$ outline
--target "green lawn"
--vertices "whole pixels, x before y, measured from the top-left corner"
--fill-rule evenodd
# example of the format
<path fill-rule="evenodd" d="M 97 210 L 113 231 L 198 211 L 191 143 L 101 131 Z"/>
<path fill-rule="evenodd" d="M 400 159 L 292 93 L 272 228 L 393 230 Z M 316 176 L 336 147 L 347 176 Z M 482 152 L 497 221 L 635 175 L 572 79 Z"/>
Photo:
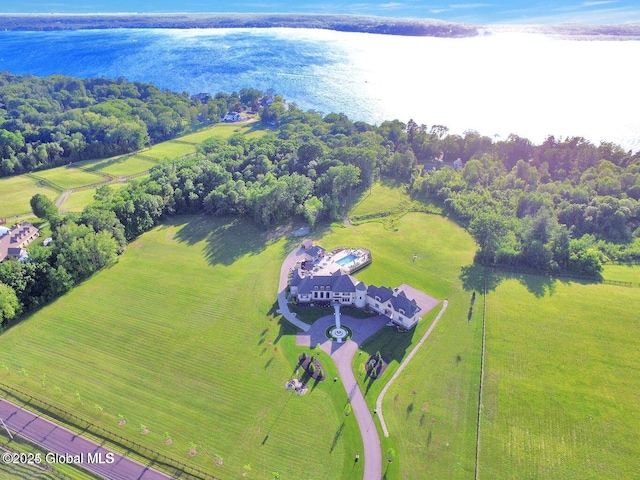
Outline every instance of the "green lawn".
<path fill-rule="evenodd" d="M 90 172 L 74 166 L 65 166 L 52 169 L 35 172 L 32 176 L 38 179 L 42 179 L 49 182 L 63 190 L 65 190 L 98 183 L 103 182 L 110 179 L 102 175 Z"/>
<path fill-rule="evenodd" d="M 640 469 L 638 450 L 640 443 L 640 377 L 638 370 L 640 359 L 639 289 L 609 285 L 556 281 L 521 274 L 518 280 L 507 277 L 488 297 L 485 376 L 481 438 L 480 478 L 586 478 L 593 479 L 636 478 Z M 542 290 L 538 285 L 541 281 L 547 283 Z"/>
<path fill-rule="evenodd" d="M 343 409 L 347 396 L 340 383 L 322 382 L 304 397 L 293 395 L 283 387 L 293 373 L 300 348 L 296 347 L 291 327 L 272 317 L 281 262 L 286 253 L 284 240 L 266 245 L 262 233 L 248 221 L 213 220 L 199 216 L 183 217 L 150 231 L 131 244 L 119 263 L 97 275 L 0 335 L 0 381 L 16 386 L 117 433 L 225 479 L 240 478 L 245 464 L 253 466 L 250 478 L 270 478 L 271 472 L 280 472 L 284 478 L 335 478 L 361 477 L 361 463 L 351 472 L 354 454 L 363 449 L 354 416 L 344 418 Z M 337 374 L 328 359 L 322 357 L 329 379 Z M 225 464 L 216 467 L 211 457 L 221 455 Z M 187 454 L 193 443 L 199 453 L 192 458 Z M 128 420 L 126 426 L 118 427 L 119 414 Z M 173 441 L 170 446 L 164 444 L 166 431 Z M 144 425 L 151 433 L 141 434 Z"/>
<path fill-rule="evenodd" d="M 181 138 L 182 141 L 196 145 L 210 138 L 217 138 L 226 139 L 235 134 L 240 133 L 250 138 L 261 136 L 270 131 L 258 122 L 251 122 L 253 123 L 234 124 L 220 123 L 213 126 L 185 136 Z"/>
<path fill-rule="evenodd" d="M 150 151 L 148 150 L 137 153 L 119 156 L 101 160 L 86 162 L 83 166 L 85 170 L 98 173 L 102 173 L 116 177 L 126 177 L 146 171 L 158 164 L 159 160 L 149 155 Z"/>
<path fill-rule="evenodd" d="M 188 135 L 154 145 L 150 149 L 146 149 L 136 153 L 114 157 L 102 160 L 83 163 L 83 169 L 120 177 L 124 177 L 132 175 L 148 170 L 163 160 L 171 160 L 195 153 L 198 144 L 209 138 L 217 138 L 226 139 L 237 133 L 241 133 L 250 137 L 262 135 L 268 131 L 253 124 L 217 124 Z"/>
<path fill-rule="evenodd" d="M 382 409 L 390 432 L 389 440 L 383 438 L 383 456 L 389 446 L 397 452 L 396 458 L 388 467 L 388 478 L 473 478 L 475 459 L 476 428 L 480 363 L 482 296 L 477 297 L 471 321 L 467 320 L 471 291 L 463 288 L 462 268 L 472 263 L 475 249 L 473 240 L 464 230 L 444 217 L 421 213 L 409 213 L 394 220 L 393 229 L 382 223 L 372 222 L 346 228 L 336 228 L 317 242 L 329 249 L 341 246 L 359 245 L 371 250 L 374 263 L 354 275 L 366 283 L 394 287 L 405 282 L 440 300 L 449 299 L 448 310 L 426 343 L 386 394 Z M 381 379 L 371 382 L 363 375 L 359 376 L 361 387 L 372 410 L 380 392 L 406 355 L 422 337 L 441 308 L 438 304 L 414 330 L 404 333 L 386 328 L 363 345 L 363 353 L 354 358 L 354 370 L 358 376 L 367 357 L 378 351 L 390 357 L 391 363 Z M 376 184 L 371 195 L 366 197 L 349 213 L 368 214 L 385 211 L 410 199 L 398 188 Z"/>
<path fill-rule="evenodd" d="M 401 188 L 395 187 L 388 184 L 378 182 L 373 185 L 371 189 L 364 192 L 362 198 L 349 213 L 349 216 L 359 216 L 368 215 L 373 213 L 386 212 L 398 207 L 401 203 L 410 201 L 409 196 L 404 193 Z"/>
<path fill-rule="evenodd" d="M 343 416 L 346 395 L 340 383 L 322 382 L 305 397 L 292 396 L 282 388 L 293 372 L 301 349 L 295 346 L 292 328 L 273 315 L 280 264 L 297 240 L 264 241 L 265 234 L 245 220 L 181 217 L 140 237 L 115 266 L 105 270 L 0 336 L 0 381 L 13 384 L 133 440 L 204 469 L 225 480 L 240 477 L 247 462 L 253 466 L 249 478 L 271 478 L 271 472 L 280 472 L 283 478 L 362 478 L 361 464 L 352 463 L 352 457 L 363 449 L 354 416 Z M 640 361 L 639 289 L 529 275 L 493 274 L 489 279 L 484 391 L 479 469 L 480 478 L 633 478 L 639 468 L 640 378 L 637 367 Z M 373 263 L 355 275 L 368 284 L 395 286 L 405 282 L 438 299 L 449 301 L 449 308 L 430 337 L 386 394 L 383 411 L 391 436 L 383 440 L 383 456 L 389 446 L 397 452 L 393 462 L 384 466 L 388 478 L 474 478 L 482 333 L 482 268 L 471 266 L 475 248 L 472 238 L 456 224 L 439 215 L 407 213 L 387 222 L 372 222 L 344 228 L 317 227 L 315 238 L 322 247 L 361 246 L 372 251 Z M 353 366 L 370 408 L 407 353 L 418 342 L 439 311 L 439 305 L 412 331 L 401 334 L 388 327 L 365 343 Z M 397 188 L 377 184 L 353 211 L 377 213 L 409 199 Z M 378 350 L 392 360 L 382 378 L 373 382 L 358 374 L 364 360 Z M 637 267 L 606 265 L 605 279 L 637 282 Z M 328 379 L 337 375 L 331 361 L 322 353 Z M 472 314 L 468 316 L 472 290 L 478 291 Z M 199 455 L 188 457 L 190 443 L 196 445 Z M 213 454 L 225 459 L 221 467 L 213 465 Z M 118 414 L 128 419 L 125 427 L 118 427 Z M 166 431 L 174 441 L 169 447 L 163 443 Z M 307 322 L 319 312 L 304 312 Z M 140 433 L 143 424 L 151 430 L 146 436 Z"/>
<path fill-rule="evenodd" d="M 10 177 L 0 179 L 0 218 L 8 217 L 25 213 L 31 212 L 30 201 L 33 195 L 40 193 L 53 200 L 59 193 L 45 183 L 37 180 L 26 175 Z"/>
<path fill-rule="evenodd" d="M 629 282 L 633 283 L 637 286 L 640 285 L 640 265 L 624 264 L 605 264 L 604 266 L 603 277 L 607 280 L 622 282 Z"/>
<path fill-rule="evenodd" d="M 31 197 L 37 193 L 42 193 L 53 200 L 65 190 L 94 184 L 107 180 L 111 177 L 127 177 L 147 171 L 165 159 L 175 159 L 195 153 L 197 145 L 208 138 L 228 138 L 235 134 L 240 133 L 250 138 L 263 135 L 269 131 L 256 122 L 247 124 L 218 124 L 179 138 L 155 145 L 150 149 L 131 154 L 99 160 L 92 160 L 74 163 L 71 167 L 67 166 L 35 172 L 31 175 L 26 174 L 0 179 L 0 218 L 23 214 L 31 211 L 29 203 Z M 78 211 L 91 200 L 90 194 L 82 192 L 71 196 L 61 208 L 67 211 Z"/>
<path fill-rule="evenodd" d="M 93 202 L 97 187 L 95 188 L 79 190 L 72 192 L 61 206 L 61 210 L 69 212 L 81 212 L 88 205 Z M 127 183 L 119 182 L 109 184 L 109 188 L 116 189 L 121 188 L 129 184 Z"/>

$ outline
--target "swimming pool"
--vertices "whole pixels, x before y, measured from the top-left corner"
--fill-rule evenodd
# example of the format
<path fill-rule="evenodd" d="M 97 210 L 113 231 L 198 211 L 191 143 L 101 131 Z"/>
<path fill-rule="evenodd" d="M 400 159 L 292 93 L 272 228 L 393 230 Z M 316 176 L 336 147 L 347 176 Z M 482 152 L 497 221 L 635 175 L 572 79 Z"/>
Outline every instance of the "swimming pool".
<path fill-rule="evenodd" d="M 346 256 L 335 262 L 336 263 L 342 266 L 343 266 L 352 262 L 359 257 L 353 254 L 350 254 Z"/>

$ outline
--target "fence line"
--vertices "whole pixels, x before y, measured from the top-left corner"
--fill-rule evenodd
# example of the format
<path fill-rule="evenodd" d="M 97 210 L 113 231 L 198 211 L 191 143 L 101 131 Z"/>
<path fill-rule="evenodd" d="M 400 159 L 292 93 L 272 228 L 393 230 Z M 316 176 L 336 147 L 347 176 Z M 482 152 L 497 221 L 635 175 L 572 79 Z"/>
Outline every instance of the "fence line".
<path fill-rule="evenodd" d="M 483 298 L 482 332 L 481 351 L 481 364 L 478 407 L 477 428 L 476 449 L 475 466 L 474 479 L 478 480 L 479 476 L 479 463 L 480 447 L 481 425 L 482 404 L 483 390 L 484 367 L 485 355 L 485 330 L 486 322 L 487 300 L 487 288 L 486 275 L 484 279 Z"/>
<path fill-rule="evenodd" d="M 611 280 L 567 273 L 550 273 L 537 271 L 524 268 L 512 268 L 505 266 L 493 266 L 488 267 L 491 271 L 498 272 L 502 272 L 518 274 L 528 274 L 545 276 L 551 278 L 563 278 L 584 281 L 629 287 L 640 287 L 640 283 L 623 281 Z"/>
<path fill-rule="evenodd" d="M 55 420 L 59 420 L 66 425 L 71 426 L 100 439 L 114 446 L 118 449 L 131 451 L 149 463 L 149 465 L 170 475 L 175 478 L 190 480 L 220 480 L 220 479 L 199 469 L 130 440 L 94 424 L 86 420 L 16 388 L 0 382 L 0 389 L 23 403 L 29 404 L 33 408 Z"/>

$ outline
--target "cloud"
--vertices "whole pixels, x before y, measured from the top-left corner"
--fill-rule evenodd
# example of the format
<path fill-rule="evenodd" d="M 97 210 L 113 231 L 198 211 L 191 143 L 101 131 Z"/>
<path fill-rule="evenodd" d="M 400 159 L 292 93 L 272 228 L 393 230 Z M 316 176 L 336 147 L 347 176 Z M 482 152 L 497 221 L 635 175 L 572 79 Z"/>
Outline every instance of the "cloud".
<path fill-rule="evenodd" d="M 402 7 L 406 6 L 402 3 L 396 2 L 391 2 L 387 3 L 384 3 L 379 5 L 380 8 L 387 9 L 393 9 Z"/>
<path fill-rule="evenodd" d="M 491 4 L 483 3 L 471 3 L 469 4 L 455 4 L 449 5 L 450 10 L 451 9 L 467 9 L 484 8 L 493 6 Z"/>
<path fill-rule="evenodd" d="M 607 8 L 591 10 L 586 11 L 580 8 L 572 9 L 565 9 L 543 14 L 536 15 L 536 12 L 524 12 L 519 16 L 514 15 L 510 18 L 505 18 L 493 23 L 543 24 L 558 24 L 562 23 L 583 24 L 620 24 L 636 22 L 640 22 L 640 7 L 619 7 L 617 8 Z"/>
<path fill-rule="evenodd" d="M 597 6 L 602 5 L 613 4 L 618 3 L 617 0 L 602 0 L 598 1 L 586 1 L 582 3 L 582 6 L 587 7 Z"/>

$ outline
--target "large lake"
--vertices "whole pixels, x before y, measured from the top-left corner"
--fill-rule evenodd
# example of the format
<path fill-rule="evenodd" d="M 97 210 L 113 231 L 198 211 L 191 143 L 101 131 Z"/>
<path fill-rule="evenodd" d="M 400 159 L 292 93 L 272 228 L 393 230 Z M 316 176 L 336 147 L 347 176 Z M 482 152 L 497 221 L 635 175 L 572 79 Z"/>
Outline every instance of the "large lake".
<path fill-rule="evenodd" d="M 635 69 L 640 53 L 640 41 L 573 41 L 532 34 L 504 33 L 461 39 L 405 37 L 299 29 L 126 30 L 128 29 L 48 32 L 0 32 L 0 70 L 41 75 L 60 73 L 81 77 L 107 76 L 154 83 L 161 87 L 193 94 L 201 92 L 236 91 L 246 87 L 264 90 L 271 88 L 302 108 L 326 112 L 343 112 L 353 119 L 376 123 L 396 118 L 406 122 L 411 118 L 427 125 L 442 124 L 459 134 L 470 128 L 486 135 L 504 137 L 512 132 L 540 143 L 549 133 L 558 137 L 580 135 L 594 142 L 613 141 L 628 149 L 640 150 L 640 97 Z"/>

